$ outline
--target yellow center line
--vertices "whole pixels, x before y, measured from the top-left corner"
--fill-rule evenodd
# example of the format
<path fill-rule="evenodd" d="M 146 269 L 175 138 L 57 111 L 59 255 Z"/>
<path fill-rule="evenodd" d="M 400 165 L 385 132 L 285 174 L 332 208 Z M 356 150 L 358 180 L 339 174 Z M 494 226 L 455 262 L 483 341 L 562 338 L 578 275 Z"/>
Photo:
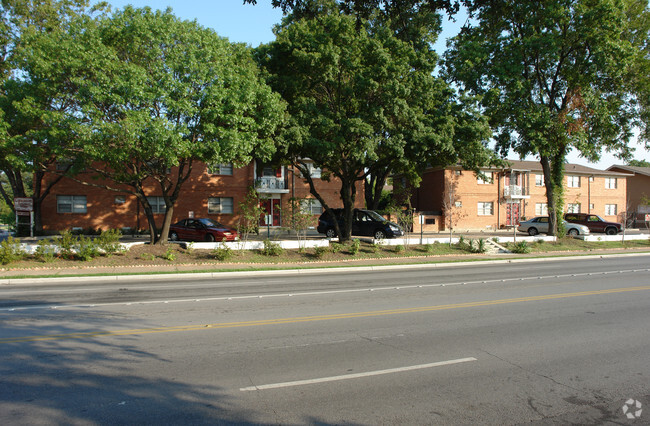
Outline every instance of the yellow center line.
<path fill-rule="evenodd" d="M 415 313 L 498 305 L 580 297 L 650 290 L 650 286 L 639 286 L 633 287 L 546 295 L 472 302 L 421 307 L 336 314 L 247 321 L 178 326 L 102 331 L 57 334 L 0 338 L 0 344 L 39 341 L 90 338 L 95 337 L 132 335 L 184 331 L 193 331 L 220 328 L 228 328 L 262 326 L 333 320 Z"/>

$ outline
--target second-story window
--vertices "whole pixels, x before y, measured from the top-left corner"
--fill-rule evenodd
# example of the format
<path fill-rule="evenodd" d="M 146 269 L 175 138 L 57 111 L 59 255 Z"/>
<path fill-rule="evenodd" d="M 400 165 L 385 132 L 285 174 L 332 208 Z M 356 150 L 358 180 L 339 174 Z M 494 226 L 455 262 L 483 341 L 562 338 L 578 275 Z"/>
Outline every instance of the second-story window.
<path fill-rule="evenodd" d="M 208 173 L 210 174 L 221 175 L 233 175 L 233 167 L 232 163 L 223 163 L 221 164 L 216 164 L 208 166 Z"/>
<path fill-rule="evenodd" d="M 570 175 L 568 175 L 567 178 L 567 186 L 571 188 L 576 188 L 580 187 L 580 176 Z"/>
<path fill-rule="evenodd" d="M 535 186 L 536 186 L 540 187 L 545 185 L 544 175 L 542 174 L 535 174 Z"/>
<path fill-rule="evenodd" d="M 480 174 L 477 178 L 477 183 L 480 184 L 489 184 L 493 183 L 493 172 L 488 172 L 486 171 L 481 173 L 485 176 L 480 176 Z"/>
<path fill-rule="evenodd" d="M 617 187 L 617 178 L 606 178 L 605 181 L 605 187 L 608 189 L 616 189 Z"/>

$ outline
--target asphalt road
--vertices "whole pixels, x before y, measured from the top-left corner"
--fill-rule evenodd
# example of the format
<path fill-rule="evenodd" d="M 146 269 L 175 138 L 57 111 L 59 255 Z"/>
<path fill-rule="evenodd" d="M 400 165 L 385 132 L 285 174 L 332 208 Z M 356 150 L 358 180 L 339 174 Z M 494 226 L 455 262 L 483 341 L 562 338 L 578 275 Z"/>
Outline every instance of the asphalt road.
<path fill-rule="evenodd" d="M 0 424 L 400 424 L 649 424 L 650 412 L 650 256 L 619 256 L 599 259 L 580 259 L 369 271 L 255 275 L 230 274 L 221 279 L 173 279 L 111 283 L 76 281 L 0 287 Z M 628 419 L 622 408 L 630 398 L 644 408 L 638 419 Z M 626 412 L 634 417 L 639 409 L 634 401 Z"/>

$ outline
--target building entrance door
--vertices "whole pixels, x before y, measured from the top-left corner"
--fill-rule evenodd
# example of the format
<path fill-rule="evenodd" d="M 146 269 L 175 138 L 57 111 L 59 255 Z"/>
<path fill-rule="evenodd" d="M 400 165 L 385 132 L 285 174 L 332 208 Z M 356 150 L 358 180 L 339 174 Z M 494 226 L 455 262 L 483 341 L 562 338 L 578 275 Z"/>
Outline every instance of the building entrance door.
<path fill-rule="evenodd" d="M 507 203 L 506 208 L 506 226 L 518 226 L 520 219 L 520 203 Z"/>
<path fill-rule="evenodd" d="M 260 206 L 263 210 L 261 214 L 259 225 L 263 227 L 268 226 L 281 226 L 280 205 L 280 199 L 261 199 L 260 202 Z"/>

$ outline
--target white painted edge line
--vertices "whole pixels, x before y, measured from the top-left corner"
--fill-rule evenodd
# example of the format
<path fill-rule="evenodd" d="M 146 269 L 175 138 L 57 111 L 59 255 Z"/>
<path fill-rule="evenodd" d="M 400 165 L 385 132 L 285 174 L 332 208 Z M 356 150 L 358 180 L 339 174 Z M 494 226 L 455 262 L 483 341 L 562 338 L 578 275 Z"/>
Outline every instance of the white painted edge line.
<path fill-rule="evenodd" d="M 576 259 L 595 259 L 621 257 L 650 256 L 649 252 L 640 253 L 600 254 L 577 256 L 559 256 L 535 258 L 516 258 L 489 260 L 472 260 L 457 262 L 420 263 L 393 265 L 361 266 L 322 268 L 292 269 L 281 269 L 253 271 L 214 272 L 180 273 L 133 275 L 95 276 L 36 278 L 12 278 L 0 279 L 0 285 L 24 284 L 28 285 L 41 284 L 50 284 L 58 282 L 72 283 L 82 281 L 86 283 L 95 282 L 167 281 L 199 279 L 247 277 L 271 275 L 294 275 L 328 273 L 345 273 L 415 269 L 455 268 L 462 267 L 501 264 L 538 262 L 559 261 L 572 261 Z"/>
<path fill-rule="evenodd" d="M 436 367 L 456 364 L 468 362 L 477 361 L 474 357 L 458 359 L 403 367 L 360 373 L 319 378 L 279 383 L 239 388 L 243 392 L 274 389 L 320 383 L 353 379 L 402 372 Z"/>

